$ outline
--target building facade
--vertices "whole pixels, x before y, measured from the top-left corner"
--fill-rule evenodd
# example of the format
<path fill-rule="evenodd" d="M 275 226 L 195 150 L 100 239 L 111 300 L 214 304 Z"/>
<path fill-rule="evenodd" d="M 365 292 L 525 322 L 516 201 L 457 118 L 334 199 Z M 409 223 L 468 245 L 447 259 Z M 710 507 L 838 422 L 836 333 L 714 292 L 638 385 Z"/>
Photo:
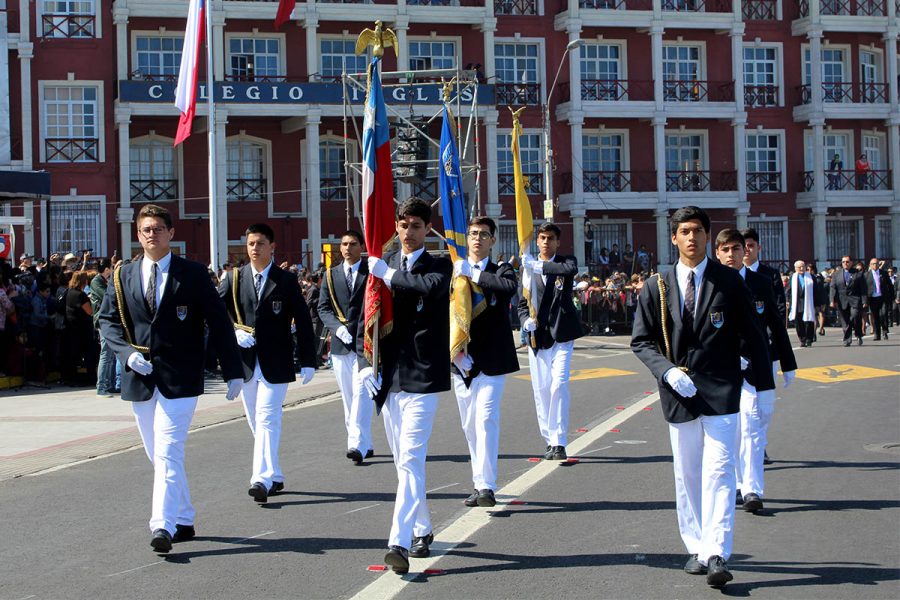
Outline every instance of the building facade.
<path fill-rule="evenodd" d="M 176 149 L 172 144 L 179 117 L 173 103 L 188 4 L 187 0 L 0 0 L 0 38 L 7 46 L 0 67 L 0 168 L 50 171 L 53 195 L 46 201 L 5 203 L 0 221 L 17 224 L 17 250 L 40 255 L 93 248 L 96 255 L 131 256 L 138 247 L 132 224 L 136 208 L 149 201 L 168 205 L 176 219 L 176 249 L 203 262 L 209 258 L 207 128 L 216 131 L 219 256 L 241 257 L 245 225 L 262 219 L 274 225 L 281 259 L 314 263 L 347 226 L 359 228 L 358 177 L 344 165 L 360 161 L 357 136 L 364 93 L 354 91 L 355 120 L 345 119 L 341 73 L 363 73 L 368 58 L 353 53 L 358 33 L 378 18 L 397 33 L 400 55 L 386 54 L 384 70 L 410 74 L 431 69 L 464 69 L 477 74 L 476 102 L 459 104 L 461 118 L 472 118 L 466 162 L 479 168 L 468 176 L 468 199 L 501 224 L 497 253 L 516 252 L 509 109 L 523 107 L 522 161 L 536 218 L 548 191 L 567 246 L 583 264 L 596 259 L 601 247 L 645 245 L 657 263 L 672 260 L 667 220 L 673 209 L 691 202 L 709 210 L 716 230 L 735 224 L 755 226 L 762 234 L 765 260 L 785 267 L 795 257 L 833 265 L 842 255 L 900 257 L 900 115 L 897 44 L 900 15 L 899 0 L 499 0 L 299 1 L 288 24 L 274 29 L 277 1 L 212 0 L 216 115 L 199 102 L 193 135 Z M 401 77 L 387 95 L 396 116 L 430 118 L 441 108 L 437 86 L 415 86 Z M 436 196 L 436 167 L 418 179 L 397 183 L 397 195 Z M 548 143 L 552 153 L 551 178 L 544 178 Z M 549 136 L 544 136 L 543 106 L 549 106 Z M 430 137 L 439 138 L 439 118 L 428 127 Z M 205 61 L 201 60 L 201 94 L 206 94 Z"/>

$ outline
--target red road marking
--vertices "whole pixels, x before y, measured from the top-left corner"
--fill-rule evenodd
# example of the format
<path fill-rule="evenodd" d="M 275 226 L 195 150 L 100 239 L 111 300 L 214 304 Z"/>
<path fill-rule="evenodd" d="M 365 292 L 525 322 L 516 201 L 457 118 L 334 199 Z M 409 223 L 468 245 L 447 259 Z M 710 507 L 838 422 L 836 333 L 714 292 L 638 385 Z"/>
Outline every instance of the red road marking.
<path fill-rule="evenodd" d="M 620 431 L 620 429 L 611 429 L 608 431 L 615 433 L 619 433 Z"/>
<path fill-rule="evenodd" d="M 367 571 L 385 571 L 389 568 L 388 567 L 384 565 L 370 565 L 367 567 Z"/>

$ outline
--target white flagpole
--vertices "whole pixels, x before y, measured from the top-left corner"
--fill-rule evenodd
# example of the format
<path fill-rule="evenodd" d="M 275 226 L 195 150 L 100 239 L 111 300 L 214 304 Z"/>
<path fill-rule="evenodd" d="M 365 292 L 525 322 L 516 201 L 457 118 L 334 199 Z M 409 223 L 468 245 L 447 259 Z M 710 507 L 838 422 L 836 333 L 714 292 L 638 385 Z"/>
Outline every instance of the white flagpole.
<path fill-rule="evenodd" d="M 217 272 L 220 267 L 218 253 L 217 241 L 218 233 L 217 208 L 217 169 L 216 134 L 215 103 L 214 96 L 214 80 L 212 10 L 213 0 L 205 0 L 206 4 L 205 11 L 207 79 L 208 133 L 208 148 L 209 159 L 208 168 L 209 190 L 209 206 L 210 262 L 213 270 Z"/>

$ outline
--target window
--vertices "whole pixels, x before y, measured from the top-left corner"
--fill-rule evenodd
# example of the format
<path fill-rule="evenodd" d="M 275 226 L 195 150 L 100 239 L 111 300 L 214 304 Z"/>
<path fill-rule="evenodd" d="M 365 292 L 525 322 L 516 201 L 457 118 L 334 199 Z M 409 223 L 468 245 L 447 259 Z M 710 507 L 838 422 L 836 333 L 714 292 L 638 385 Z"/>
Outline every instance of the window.
<path fill-rule="evenodd" d="M 880 69 L 880 56 L 874 52 L 868 51 L 860 51 L 860 101 L 868 103 L 882 103 L 887 101 L 886 87 L 882 80 Z"/>
<path fill-rule="evenodd" d="M 336 140 L 325 140 L 320 143 L 319 158 L 320 180 L 320 196 L 322 200 L 334 200 L 345 201 L 347 197 L 347 189 L 346 174 L 344 165 L 345 159 L 345 152 L 343 143 Z"/>
<path fill-rule="evenodd" d="M 170 140 L 152 139 L 132 140 L 129 151 L 130 157 L 130 190 L 132 202 L 158 202 L 178 199 L 178 178 L 176 173 L 175 151 Z"/>
<path fill-rule="evenodd" d="M 520 254 L 520 249 L 518 239 L 518 229 L 516 223 L 502 223 L 498 225 L 497 238 L 497 249 L 498 255 L 502 255 L 506 261 Z M 533 256 L 537 256 L 538 252 L 536 242 L 537 236 L 537 232 L 539 225 L 534 225 L 534 232 L 528 250 Z"/>
<path fill-rule="evenodd" d="M 269 81 L 279 78 L 282 74 L 280 66 L 280 40 L 276 38 L 231 38 L 229 42 L 230 78 L 237 81 Z"/>
<path fill-rule="evenodd" d="M 582 92 L 582 100 L 620 100 L 619 83 L 621 75 L 621 47 L 617 45 L 603 44 L 586 44 L 581 49 L 580 65 Z"/>
<path fill-rule="evenodd" d="M 761 248 L 760 262 L 784 271 L 790 267 L 788 253 L 786 219 L 770 219 L 760 220 L 748 219 L 748 226 L 756 230 L 759 235 Z"/>
<path fill-rule="evenodd" d="M 877 257 L 891 260 L 895 259 L 892 248 L 892 231 L 890 218 L 876 218 L 875 223 L 875 252 Z"/>
<path fill-rule="evenodd" d="M 851 96 L 849 88 L 844 85 L 846 80 L 844 59 L 845 50 L 837 48 L 821 48 L 821 63 L 823 98 L 823 102 L 851 102 Z M 811 85 L 811 53 L 809 48 L 804 48 L 804 80 L 807 85 Z"/>
<path fill-rule="evenodd" d="M 456 67 L 456 44 L 452 41 L 409 41 L 409 62 L 411 70 L 452 69 Z"/>
<path fill-rule="evenodd" d="M 184 38 L 151 36 L 138 36 L 135 41 L 136 52 L 133 75 L 137 78 L 176 80 L 180 67 L 183 44 Z"/>
<path fill-rule="evenodd" d="M 862 221 L 857 219 L 827 219 L 826 224 L 826 250 L 828 262 L 833 265 L 839 265 L 841 257 L 848 254 L 855 257 L 863 256 L 862 247 L 861 227 Z"/>
<path fill-rule="evenodd" d="M 665 139 L 667 191 L 703 191 L 708 190 L 709 186 L 708 174 L 704 170 L 705 163 L 702 136 L 697 134 L 666 134 Z"/>
<path fill-rule="evenodd" d="M 266 150 L 263 145 L 246 139 L 227 140 L 227 200 L 232 201 L 253 201 L 266 199 L 268 191 L 267 187 Z"/>
<path fill-rule="evenodd" d="M 366 73 L 368 58 L 366 54 L 357 56 L 355 52 L 355 40 L 323 39 L 320 42 L 320 75 L 326 79 L 340 79 L 343 72 L 352 73 Z"/>
<path fill-rule="evenodd" d="M 861 152 L 866 155 L 866 159 L 869 164 L 870 172 L 866 177 L 861 175 L 856 177 L 856 189 L 887 190 L 890 186 L 888 173 L 885 169 L 887 163 L 884 150 L 885 146 L 885 139 L 883 135 L 868 133 L 864 133 L 861 137 L 862 147 Z"/>
<path fill-rule="evenodd" d="M 84 86 L 45 86 L 44 91 L 43 122 L 44 130 L 46 162 L 95 162 L 99 160 L 98 90 L 94 87 Z"/>
<path fill-rule="evenodd" d="M 586 261 L 592 263 L 596 262 L 601 251 L 604 247 L 610 252 L 614 244 L 618 245 L 620 256 L 626 245 L 630 243 L 628 237 L 628 223 L 612 223 L 600 221 L 591 223 L 591 229 L 593 236 L 593 241 L 592 248 L 593 256 L 585 256 Z"/>
<path fill-rule="evenodd" d="M 52 198 L 47 204 L 49 226 L 48 239 L 48 244 L 50 251 L 62 254 L 88 248 L 93 248 L 101 253 L 101 202 L 97 200 L 80 200 L 72 198 Z"/>
<path fill-rule="evenodd" d="M 522 172 L 526 179 L 526 192 L 530 194 L 540 194 L 543 190 L 543 170 L 544 166 L 540 134 L 535 134 L 522 133 L 519 138 L 520 153 Z M 511 149 L 511 134 L 497 134 L 499 186 L 499 195 L 515 195 L 515 183 L 513 173 L 513 155 Z"/>
<path fill-rule="evenodd" d="M 663 54 L 664 99 L 670 101 L 697 101 L 705 98 L 705 92 L 700 87 L 701 73 L 701 46 L 664 45 Z"/>
<path fill-rule="evenodd" d="M 748 193 L 781 192 L 781 178 L 780 139 L 778 135 L 772 134 L 748 134 L 746 138 L 745 151 Z"/>
<path fill-rule="evenodd" d="M 761 107 L 778 105 L 778 84 L 777 49 L 773 47 L 744 47 L 744 68 L 745 104 L 749 106 Z"/>
<path fill-rule="evenodd" d="M 628 183 L 622 172 L 623 146 L 623 134 L 583 134 L 582 139 L 583 192 L 617 192 L 626 191 Z"/>
<path fill-rule="evenodd" d="M 495 45 L 495 71 L 498 83 L 496 85 L 497 103 L 503 105 L 540 104 L 541 100 L 540 94 L 538 45 L 534 44 L 518 43 L 501 43 Z"/>
<path fill-rule="evenodd" d="M 41 29 L 43 37 L 60 38 L 94 38 L 96 34 L 96 16 L 94 0 L 43 0 L 41 11 Z"/>

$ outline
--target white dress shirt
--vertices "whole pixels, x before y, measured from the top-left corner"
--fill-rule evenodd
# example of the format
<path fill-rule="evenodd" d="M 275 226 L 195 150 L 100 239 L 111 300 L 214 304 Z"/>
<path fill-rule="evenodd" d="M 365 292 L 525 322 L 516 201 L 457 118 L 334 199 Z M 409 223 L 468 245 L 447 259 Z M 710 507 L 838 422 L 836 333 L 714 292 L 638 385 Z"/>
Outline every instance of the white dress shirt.
<path fill-rule="evenodd" d="M 694 307 L 696 312 L 697 305 L 700 295 L 701 286 L 705 269 L 708 263 L 708 257 L 705 257 L 703 261 L 695 267 L 691 268 L 680 261 L 676 264 L 675 270 L 680 294 L 680 307 L 682 314 L 684 310 L 684 298 L 690 273 L 694 272 L 694 276 L 695 294 L 694 292 L 695 303 Z"/>
<path fill-rule="evenodd" d="M 271 261 L 261 272 L 256 270 L 251 262 L 251 271 L 253 275 L 252 283 L 255 287 L 256 278 L 257 274 L 262 274 L 262 279 L 259 288 L 258 298 L 261 297 L 262 292 L 265 288 L 265 285 L 267 281 L 269 272 L 271 268 L 275 261 Z"/>
<path fill-rule="evenodd" d="M 875 289 L 871 297 L 880 297 L 882 294 L 880 283 L 880 273 L 878 269 L 875 269 L 871 271 L 873 277 Z"/>
<path fill-rule="evenodd" d="M 391 287 L 391 281 L 395 273 L 400 269 L 400 264 L 401 266 L 403 257 L 406 257 L 407 261 L 406 271 L 408 272 L 412 270 L 415 263 L 418 259 L 425 251 L 425 246 L 409 254 L 405 254 L 401 249 L 401 258 L 397 269 L 392 268 L 388 268 L 383 279 L 389 288 Z"/>
<path fill-rule="evenodd" d="M 472 268 L 472 272 L 471 281 L 477 285 L 479 282 L 482 273 L 486 267 L 490 257 L 486 257 L 480 261 L 474 261 L 470 258 L 466 258 Z"/>
<path fill-rule="evenodd" d="M 349 265 L 345 260 L 342 267 L 342 269 L 346 280 L 349 270 L 352 287 L 350 289 L 351 294 L 355 286 L 356 282 L 360 265 L 362 261 L 357 259 L 356 263 L 350 264 Z"/>
<path fill-rule="evenodd" d="M 748 268 L 753 272 L 757 272 L 760 264 L 759 261 L 757 261 L 747 267 Z"/>
<path fill-rule="evenodd" d="M 166 254 L 163 258 L 156 262 L 158 269 L 156 284 L 155 301 L 155 308 L 159 307 L 168 277 L 168 273 L 171 262 L 172 255 L 171 252 Z M 141 261 L 142 287 L 142 295 L 146 298 L 152 272 L 152 266 L 154 263 L 145 255 Z"/>

